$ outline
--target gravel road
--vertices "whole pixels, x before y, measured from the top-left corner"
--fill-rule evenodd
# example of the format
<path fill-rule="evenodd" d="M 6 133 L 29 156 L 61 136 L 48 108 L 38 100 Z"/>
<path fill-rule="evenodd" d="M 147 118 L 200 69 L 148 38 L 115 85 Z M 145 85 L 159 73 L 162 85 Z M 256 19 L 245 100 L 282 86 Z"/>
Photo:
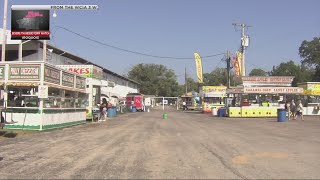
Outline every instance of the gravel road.
<path fill-rule="evenodd" d="M 275 118 L 263 119 L 234 119 L 213 117 L 209 115 L 192 112 L 178 111 L 168 108 L 169 119 L 162 119 L 162 111 L 157 110 L 147 113 L 129 113 L 101 123 L 93 123 L 67 128 L 38 133 L 22 137 L 0 140 L 0 178 L 7 179 L 27 178 L 32 179 L 86 179 L 119 178 L 142 179 L 187 178 L 244 179 L 258 179 L 262 178 L 275 179 L 297 179 L 320 178 L 320 117 L 306 117 L 306 121 L 293 121 L 282 123 L 277 123 Z"/>

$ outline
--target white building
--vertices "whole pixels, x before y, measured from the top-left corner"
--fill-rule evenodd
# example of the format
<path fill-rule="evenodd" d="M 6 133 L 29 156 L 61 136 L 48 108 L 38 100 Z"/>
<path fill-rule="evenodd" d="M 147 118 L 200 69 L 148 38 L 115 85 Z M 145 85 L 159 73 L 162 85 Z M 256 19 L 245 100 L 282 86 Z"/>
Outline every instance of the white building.
<path fill-rule="evenodd" d="M 46 54 L 47 52 L 47 62 L 54 65 L 92 65 L 98 67 L 102 69 L 102 76 L 101 80 L 108 81 L 108 86 L 103 86 L 101 89 L 101 94 L 106 94 L 104 95 L 110 96 L 125 97 L 129 93 L 139 93 L 139 83 L 129 79 L 99 65 L 93 63 L 85 59 L 48 44 Z M 7 31 L 6 59 L 6 61 L 42 61 L 43 57 L 43 42 L 34 40 L 30 41 L 10 40 L 10 31 Z M 23 43 L 22 48 L 22 59 L 19 58 L 19 44 L 21 47 L 21 43 Z M 2 43 L 2 29 L 0 29 L 0 47 Z"/>

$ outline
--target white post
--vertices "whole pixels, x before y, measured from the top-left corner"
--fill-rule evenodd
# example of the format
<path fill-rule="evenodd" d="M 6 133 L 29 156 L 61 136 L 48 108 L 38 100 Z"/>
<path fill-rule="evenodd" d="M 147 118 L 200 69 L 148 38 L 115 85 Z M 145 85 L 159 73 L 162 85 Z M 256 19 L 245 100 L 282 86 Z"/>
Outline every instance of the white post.
<path fill-rule="evenodd" d="M 3 25 L 2 40 L 2 59 L 1 59 L 3 63 L 5 61 L 5 57 L 6 51 L 5 52 L 6 44 L 6 27 L 7 13 L 7 9 L 8 1 L 6 0 L 4 0 L 4 10 L 3 21 Z"/>
<path fill-rule="evenodd" d="M 45 39 L 43 42 L 43 62 L 46 63 L 47 56 L 46 52 L 47 48 L 47 42 Z"/>
<path fill-rule="evenodd" d="M 40 122 L 40 130 L 43 130 L 43 125 L 44 117 L 43 112 L 44 104 L 44 100 L 45 99 L 41 98 L 39 104 L 40 102 L 39 107 L 41 119 Z M 41 74 L 40 75 L 40 85 L 43 86 L 44 84 L 44 72 L 45 64 L 43 63 L 41 63 L 40 70 Z M 39 87 L 38 89 L 38 95 L 39 93 Z"/>
<path fill-rule="evenodd" d="M 163 112 L 164 110 L 164 96 L 163 98 L 162 104 L 163 106 Z"/>

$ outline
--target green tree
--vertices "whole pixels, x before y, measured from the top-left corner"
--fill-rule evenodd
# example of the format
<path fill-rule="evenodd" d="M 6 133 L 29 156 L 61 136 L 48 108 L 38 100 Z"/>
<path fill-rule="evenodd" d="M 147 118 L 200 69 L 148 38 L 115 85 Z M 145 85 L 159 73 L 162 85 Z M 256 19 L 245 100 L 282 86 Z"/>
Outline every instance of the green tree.
<path fill-rule="evenodd" d="M 266 72 L 263 70 L 259 68 L 255 68 L 254 70 L 253 68 L 249 74 L 249 76 L 267 76 L 267 72 Z"/>
<path fill-rule="evenodd" d="M 216 69 L 209 73 L 205 73 L 203 74 L 204 80 L 204 84 L 202 85 L 213 86 L 217 86 L 222 85 L 227 86 L 227 70 L 224 68 L 216 68 Z M 230 81 L 231 86 L 234 85 L 235 85 L 234 78 L 233 72 L 232 74 L 231 72 Z"/>
<path fill-rule="evenodd" d="M 313 66 L 320 66 L 320 37 L 315 37 L 312 41 L 308 41 L 304 40 L 301 45 L 299 49 L 299 54 L 302 59 L 303 59 L 302 62 L 303 64 L 307 64 Z"/>
<path fill-rule="evenodd" d="M 313 72 L 313 70 L 305 66 L 296 64 L 292 61 L 287 61 L 289 62 L 281 63 L 277 66 L 273 66 L 273 68 L 271 72 L 270 73 L 271 76 L 293 76 L 295 77 L 292 84 L 293 86 L 297 86 L 297 83 L 306 82 L 312 80 Z"/>
<path fill-rule="evenodd" d="M 132 79 L 140 83 L 140 92 L 144 94 L 148 94 L 162 96 L 175 96 L 179 95 L 179 88 L 176 75 L 175 74 L 173 70 L 169 69 L 163 65 L 153 64 L 138 64 L 131 68 L 131 69 L 128 73 L 128 78 Z"/>
<path fill-rule="evenodd" d="M 188 77 L 187 80 L 187 86 L 188 92 L 192 91 L 199 92 L 198 82 L 197 82 L 192 78 Z"/>
<path fill-rule="evenodd" d="M 304 40 L 301 45 L 299 49 L 299 53 L 300 57 L 304 60 L 301 61 L 302 63 L 307 65 L 310 67 L 315 67 L 315 72 L 312 79 L 314 81 L 320 81 L 320 37 L 316 37 L 312 39 L 314 40 L 308 41 Z"/>

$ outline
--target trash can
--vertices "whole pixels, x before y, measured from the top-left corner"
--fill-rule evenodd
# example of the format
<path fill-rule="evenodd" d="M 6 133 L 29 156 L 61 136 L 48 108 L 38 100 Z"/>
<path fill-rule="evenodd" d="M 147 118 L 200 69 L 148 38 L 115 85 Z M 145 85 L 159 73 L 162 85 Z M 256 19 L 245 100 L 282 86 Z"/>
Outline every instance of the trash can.
<path fill-rule="evenodd" d="M 277 112 L 277 121 L 280 122 L 286 122 L 287 118 L 286 116 L 287 112 L 287 110 L 285 109 L 278 109 Z"/>
<path fill-rule="evenodd" d="M 224 108 L 219 108 L 218 111 L 217 115 L 218 113 L 218 117 L 226 117 L 226 109 Z"/>
<path fill-rule="evenodd" d="M 107 111 L 107 117 L 111 117 L 109 118 L 113 117 L 113 112 L 112 108 L 108 108 Z"/>
<path fill-rule="evenodd" d="M 116 111 L 116 107 L 114 106 L 110 109 L 112 109 L 112 112 L 114 114 L 112 114 L 114 118 L 117 114 Z"/>
<path fill-rule="evenodd" d="M 163 119 L 167 119 L 168 118 L 168 114 L 166 113 L 163 114 Z"/>
<path fill-rule="evenodd" d="M 137 112 L 137 111 L 136 107 L 132 107 L 131 112 L 135 112 L 133 113 Z"/>
<path fill-rule="evenodd" d="M 218 110 L 216 107 L 214 107 L 210 110 L 212 110 L 212 114 L 213 116 L 217 116 Z"/>

